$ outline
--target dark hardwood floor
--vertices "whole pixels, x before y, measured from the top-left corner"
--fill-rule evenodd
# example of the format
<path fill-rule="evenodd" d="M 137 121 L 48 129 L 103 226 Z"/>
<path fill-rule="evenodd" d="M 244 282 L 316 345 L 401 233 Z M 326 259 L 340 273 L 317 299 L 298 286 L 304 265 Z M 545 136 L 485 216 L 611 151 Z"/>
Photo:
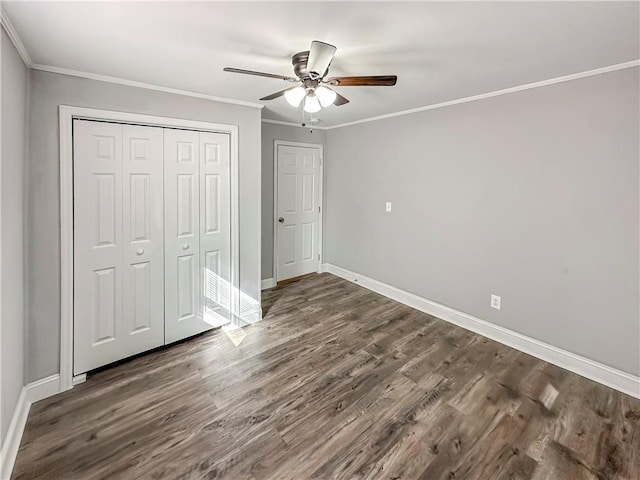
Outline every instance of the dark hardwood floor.
<path fill-rule="evenodd" d="M 72 390 L 33 405 L 14 470 L 14 479 L 308 479 L 312 478 L 423 479 L 640 479 L 640 401 L 383 297 L 331 275 L 322 273 L 263 293 L 264 321 L 245 329 L 246 336 L 237 348 L 221 329 L 100 372 Z M 560 391 L 550 411 L 541 404 L 538 397 L 548 383 Z"/>

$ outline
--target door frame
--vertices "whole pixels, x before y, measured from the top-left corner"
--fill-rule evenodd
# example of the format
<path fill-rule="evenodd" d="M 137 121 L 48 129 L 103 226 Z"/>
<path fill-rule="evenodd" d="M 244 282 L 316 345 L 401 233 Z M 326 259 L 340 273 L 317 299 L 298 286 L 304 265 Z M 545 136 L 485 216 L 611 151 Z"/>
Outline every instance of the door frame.
<path fill-rule="evenodd" d="M 73 119 L 101 121 L 157 127 L 185 129 L 229 134 L 230 142 L 231 248 L 231 263 L 230 282 L 232 287 L 231 307 L 232 313 L 239 314 L 239 212 L 238 125 L 233 125 L 132 113 L 63 105 L 59 105 L 60 173 L 60 244 L 61 266 L 60 343 L 60 363 L 59 392 L 65 391 L 84 380 L 84 374 L 74 379 L 73 372 L 73 317 L 74 279 L 73 192 Z"/>
<path fill-rule="evenodd" d="M 274 165 L 273 214 L 273 278 L 274 286 L 277 282 L 278 258 L 277 252 L 278 240 L 277 230 L 278 206 L 278 150 L 279 146 L 287 146 L 298 147 L 315 148 L 319 150 L 320 156 L 319 191 L 319 198 L 318 200 L 320 209 L 319 216 L 318 241 L 318 256 L 316 272 L 320 273 L 323 259 L 323 218 L 324 214 L 323 195 L 324 161 L 323 144 L 317 144 L 296 142 L 281 140 L 274 140 L 274 146 L 273 161 Z"/>

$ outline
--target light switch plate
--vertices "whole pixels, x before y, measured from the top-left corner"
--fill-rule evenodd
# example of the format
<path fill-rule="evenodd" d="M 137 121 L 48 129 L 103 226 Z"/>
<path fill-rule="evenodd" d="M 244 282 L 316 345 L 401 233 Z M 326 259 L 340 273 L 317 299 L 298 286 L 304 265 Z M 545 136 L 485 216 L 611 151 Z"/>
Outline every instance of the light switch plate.
<path fill-rule="evenodd" d="M 386 202 L 386 204 L 385 208 L 386 212 L 391 212 L 392 210 L 392 203 L 390 202 Z"/>

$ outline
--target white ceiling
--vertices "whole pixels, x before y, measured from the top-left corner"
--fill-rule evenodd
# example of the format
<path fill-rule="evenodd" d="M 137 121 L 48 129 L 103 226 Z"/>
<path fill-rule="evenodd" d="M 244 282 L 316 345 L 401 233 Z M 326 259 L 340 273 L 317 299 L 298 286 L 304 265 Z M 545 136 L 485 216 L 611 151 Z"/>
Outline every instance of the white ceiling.
<path fill-rule="evenodd" d="M 34 63 L 115 77 L 228 98 L 256 102 L 260 97 L 287 87 L 288 83 L 273 79 L 224 73 L 221 68 L 228 66 L 291 75 L 290 55 L 307 48 L 314 38 L 339 47 L 330 70 L 331 75 L 362 75 L 397 74 L 399 80 L 395 87 L 337 87 L 338 91 L 352 100 L 348 105 L 323 109 L 318 115 L 322 125 L 328 126 L 462 98 L 639 59 L 639 2 L 499 2 L 443 3 L 429 2 L 309 2 L 287 3 L 265 2 L 106 2 L 3 2 L 3 6 Z M 299 122 L 302 114 L 280 99 L 264 103 L 263 118 Z"/>

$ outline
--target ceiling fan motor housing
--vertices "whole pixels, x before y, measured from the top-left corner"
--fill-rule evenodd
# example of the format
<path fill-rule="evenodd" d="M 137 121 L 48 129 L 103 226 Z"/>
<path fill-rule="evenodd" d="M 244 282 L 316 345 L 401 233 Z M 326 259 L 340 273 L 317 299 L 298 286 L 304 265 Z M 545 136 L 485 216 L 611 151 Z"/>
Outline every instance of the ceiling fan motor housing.
<path fill-rule="evenodd" d="M 296 54 L 292 56 L 292 64 L 294 68 L 294 72 L 297 77 L 301 79 L 308 76 L 306 71 L 308 61 L 309 51 L 303 51 Z"/>
<path fill-rule="evenodd" d="M 307 65 L 310 51 L 303 51 L 295 54 L 292 58 L 292 63 L 294 70 L 295 75 L 303 81 L 303 82 L 307 79 L 311 79 L 308 71 L 307 73 Z M 318 81 L 326 76 L 328 72 L 328 68 L 323 72 L 322 76 L 317 79 L 313 79 Z M 309 87 L 305 83 L 305 87 Z"/>

